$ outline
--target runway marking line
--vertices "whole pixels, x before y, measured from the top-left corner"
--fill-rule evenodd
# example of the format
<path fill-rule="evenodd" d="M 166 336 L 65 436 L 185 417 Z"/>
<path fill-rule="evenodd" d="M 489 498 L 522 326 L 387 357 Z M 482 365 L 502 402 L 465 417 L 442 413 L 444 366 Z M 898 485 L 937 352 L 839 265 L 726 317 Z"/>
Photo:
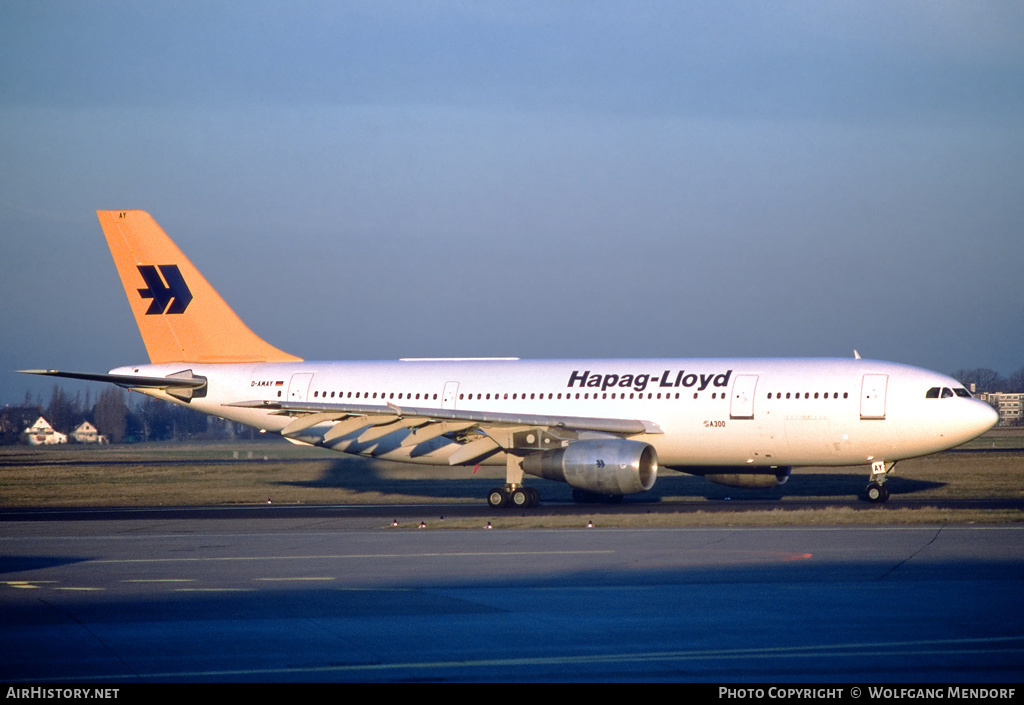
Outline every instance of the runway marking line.
<path fill-rule="evenodd" d="M 17 589 L 37 589 L 46 584 L 53 584 L 58 581 L 47 581 L 25 580 L 13 580 L 11 581 L 3 581 L 3 583 L 9 587 Z"/>
<path fill-rule="evenodd" d="M 613 550 L 567 551 L 512 551 L 490 552 L 450 552 L 391 554 L 344 554 L 288 556 L 243 556 L 152 558 L 122 559 L 101 559 L 88 562 L 95 564 L 129 564 L 158 563 L 231 561 L 310 560 L 398 559 L 423 558 L 501 556 L 588 555 L 615 554 Z"/>
<path fill-rule="evenodd" d="M 304 582 L 327 581 L 332 581 L 337 578 L 331 577 L 282 577 L 276 578 L 266 577 L 264 578 L 254 578 L 255 581 L 274 582 Z"/>

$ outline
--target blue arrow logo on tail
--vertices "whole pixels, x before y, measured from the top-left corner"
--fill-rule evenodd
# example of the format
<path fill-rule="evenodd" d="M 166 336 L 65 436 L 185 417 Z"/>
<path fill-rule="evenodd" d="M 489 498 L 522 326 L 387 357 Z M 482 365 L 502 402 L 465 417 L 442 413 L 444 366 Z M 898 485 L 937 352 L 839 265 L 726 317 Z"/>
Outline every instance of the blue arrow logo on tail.
<path fill-rule="evenodd" d="M 143 299 L 154 299 L 147 310 L 145 315 L 174 314 L 180 314 L 184 312 L 192 300 L 193 296 L 176 265 L 138 265 L 138 270 L 149 288 L 137 290 Z"/>

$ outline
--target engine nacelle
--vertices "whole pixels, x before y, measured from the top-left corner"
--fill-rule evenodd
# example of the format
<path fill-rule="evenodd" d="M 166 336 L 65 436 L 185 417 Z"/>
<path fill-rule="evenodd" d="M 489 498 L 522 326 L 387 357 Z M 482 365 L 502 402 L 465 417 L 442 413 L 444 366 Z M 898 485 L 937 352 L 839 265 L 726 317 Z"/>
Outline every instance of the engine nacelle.
<path fill-rule="evenodd" d="M 565 482 L 576 488 L 607 495 L 622 495 L 646 491 L 652 488 L 657 478 L 658 462 L 657 454 L 653 446 L 643 442 L 620 439 L 578 440 L 563 448 L 535 453 L 524 457 L 522 465 L 524 472 L 538 477 Z"/>
<path fill-rule="evenodd" d="M 767 466 L 751 467 L 746 465 L 736 467 L 705 467 L 697 468 L 691 467 L 679 468 L 680 471 L 701 476 L 712 483 L 746 489 L 761 489 L 777 487 L 786 483 L 791 475 L 791 467 L 783 466 L 773 467 Z"/>

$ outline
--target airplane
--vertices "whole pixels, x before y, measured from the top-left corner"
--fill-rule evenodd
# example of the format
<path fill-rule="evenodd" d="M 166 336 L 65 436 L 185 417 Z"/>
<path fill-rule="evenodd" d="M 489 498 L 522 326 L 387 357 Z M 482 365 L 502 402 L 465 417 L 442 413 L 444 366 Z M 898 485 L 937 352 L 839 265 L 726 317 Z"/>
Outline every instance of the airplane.
<path fill-rule="evenodd" d="M 714 483 L 743 488 L 772 488 L 786 482 L 795 466 L 867 466 L 866 499 L 880 504 L 890 497 L 886 482 L 897 461 L 947 450 L 981 435 L 997 422 L 997 412 L 951 377 L 909 365 L 853 357 L 845 359 L 629 359 L 407 358 L 394 361 L 305 361 L 264 341 L 246 326 L 147 212 L 136 210 L 98 211 L 98 216 L 150 359 L 149 363 L 120 367 L 103 374 L 45 370 L 21 372 L 109 383 L 279 435 L 291 441 L 359 456 L 420 464 L 458 466 L 505 465 L 507 482 L 487 493 L 490 507 L 532 507 L 540 503 L 539 491 L 523 482 L 526 475 L 568 483 L 575 502 L 611 502 L 652 489 L 662 468 L 698 475 Z"/>

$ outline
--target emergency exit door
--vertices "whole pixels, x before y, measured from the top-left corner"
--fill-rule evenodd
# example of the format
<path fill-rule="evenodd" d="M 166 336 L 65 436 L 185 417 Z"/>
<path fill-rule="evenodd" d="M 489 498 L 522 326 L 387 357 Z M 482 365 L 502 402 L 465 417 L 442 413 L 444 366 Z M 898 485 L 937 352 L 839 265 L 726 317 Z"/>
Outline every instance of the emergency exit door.
<path fill-rule="evenodd" d="M 296 373 L 291 376 L 288 388 L 288 401 L 293 402 L 301 402 L 306 401 L 309 388 L 313 377 L 313 373 Z"/>
<path fill-rule="evenodd" d="M 885 419 L 886 413 L 886 395 L 888 375 L 882 374 L 865 374 L 862 381 L 860 419 Z"/>
<path fill-rule="evenodd" d="M 758 379 L 758 375 L 738 375 L 735 379 L 732 390 L 730 405 L 730 419 L 754 419 L 754 403 L 756 386 Z"/>

